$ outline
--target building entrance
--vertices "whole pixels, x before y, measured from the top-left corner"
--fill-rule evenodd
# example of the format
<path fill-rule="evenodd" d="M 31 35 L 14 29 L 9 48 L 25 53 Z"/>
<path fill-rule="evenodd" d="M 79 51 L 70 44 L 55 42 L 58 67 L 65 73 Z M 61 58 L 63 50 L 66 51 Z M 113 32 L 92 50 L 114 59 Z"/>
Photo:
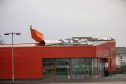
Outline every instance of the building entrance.
<path fill-rule="evenodd" d="M 43 72 L 44 74 L 44 78 L 53 78 L 56 79 L 54 78 L 58 79 L 62 79 L 60 78 L 66 79 L 70 78 L 70 70 L 69 72 L 70 68 L 69 63 L 69 59 L 43 59 L 43 64 L 46 64 L 46 65 L 44 65 L 43 69 L 44 68 Z M 48 63 L 50 63 L 50 65 L 48 64 L 47 66 L 47 62 Z"/>

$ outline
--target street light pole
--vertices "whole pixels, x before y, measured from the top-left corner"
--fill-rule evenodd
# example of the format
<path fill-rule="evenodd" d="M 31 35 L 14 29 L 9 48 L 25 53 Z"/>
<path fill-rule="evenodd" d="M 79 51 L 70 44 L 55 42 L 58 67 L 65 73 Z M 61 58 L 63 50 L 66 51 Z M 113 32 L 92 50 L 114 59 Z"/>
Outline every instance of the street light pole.
<path fill-rule="evenodd" d="M 12 81 L 14 84 L 14 78 L 15 80 L 14 75 L 14 52 L 13 39 L 13 35 L 20 35 L 22 33 L 15 33 L 11 32 L 13 33 L 6 33 L 3 35 L 11 35 L 12 37 Z"/>

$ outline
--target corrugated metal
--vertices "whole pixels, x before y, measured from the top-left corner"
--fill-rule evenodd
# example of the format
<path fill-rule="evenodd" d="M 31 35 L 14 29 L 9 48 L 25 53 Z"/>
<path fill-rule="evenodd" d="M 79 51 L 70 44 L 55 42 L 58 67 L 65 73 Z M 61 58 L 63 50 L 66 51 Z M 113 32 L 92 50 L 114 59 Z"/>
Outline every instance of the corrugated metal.
<path fill-rule="evenodd" d="M 32 26 L 30 26 L 31 34 L 32 37 L 35 41 L 40 42 L 43 40 L 44 40 L 44 37 L 43 33 L 39 32 L 39 31 L 32 28 Z"/>

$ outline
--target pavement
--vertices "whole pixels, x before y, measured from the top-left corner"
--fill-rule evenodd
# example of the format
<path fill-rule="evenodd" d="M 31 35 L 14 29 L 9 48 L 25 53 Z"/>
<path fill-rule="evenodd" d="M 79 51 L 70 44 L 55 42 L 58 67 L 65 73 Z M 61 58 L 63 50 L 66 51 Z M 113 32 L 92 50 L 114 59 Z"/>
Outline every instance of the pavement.
<path fill-rule="evenodd" d="M 64 79 L 60 79 L 52 80 L 54 79 L 46 80 L 37 79 L 29 80 L 15 80 L 15 83 L 12 83 L 12 80 L 0 80 L 0 84 L 126 84 L 126 74 L 115 74 L 117 75 L 113 75 L 108 77 L 103 77 L 95 79 L 84 79 L 86 80 L 82 79 L 66 79 L 68 80 Z"/>

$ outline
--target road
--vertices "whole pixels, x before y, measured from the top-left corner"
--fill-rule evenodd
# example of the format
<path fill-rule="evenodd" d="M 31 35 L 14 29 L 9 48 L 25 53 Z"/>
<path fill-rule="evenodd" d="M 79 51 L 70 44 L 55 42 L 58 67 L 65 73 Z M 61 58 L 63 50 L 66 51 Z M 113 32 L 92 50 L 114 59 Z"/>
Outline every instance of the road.
<path fill-rule="evenodd" d="M 96 79 L 89 79 L 83 80 L 85 79 L 81 80 L 83 79 L 77 79 L 71 80 L 73 79 L 67 80 L 60 79 L 58 80 L 47 80 L 49 81 L 45 80 L 38 79 L 28 80 L 15 80 L 15 83 L 13 84 L 126 84 L 126 74 L 119 74 L 111 76 L 107 77 L 104 77 Z M 12 80 L 0 80 L 0 84 L 8 84 L 6 83 L 11 84 L 12 84 Z"/>

